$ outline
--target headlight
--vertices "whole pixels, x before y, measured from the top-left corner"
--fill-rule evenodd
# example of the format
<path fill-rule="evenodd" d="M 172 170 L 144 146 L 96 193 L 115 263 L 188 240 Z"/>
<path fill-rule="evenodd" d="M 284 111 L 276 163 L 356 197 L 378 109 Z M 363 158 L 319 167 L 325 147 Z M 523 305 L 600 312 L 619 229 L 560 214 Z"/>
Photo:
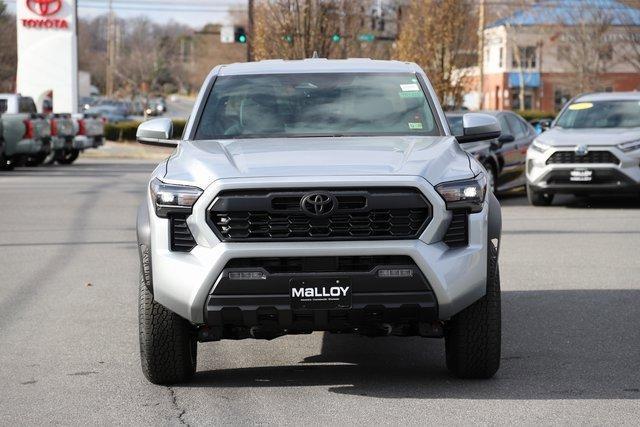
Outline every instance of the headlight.
<path fill-rule="evenodd" d="M 448 210 L 459 209 L 468 209 L 472 212 L 481 212 L 486 192 L 487 182 L 485 175 L 481 173 L 473 179 L 448 182 L 437 185 L 435 189 L 445 201 Z"/>
<path fill-rule="evenodd" d="M 204 191 L 196 187 L 170 184 L 166 184 L 156 178 L 150 183 L 150 190 L 156 213 L 160 217 L 167 217 L 167 214 L 175 212 L 180 213 L 190 213 L 192 207 L 203 192 Z"/>
<path fill-rule="evenodd" d="M 634 140 L 636 141 L 631 141 L 619 144 L 618 143 L 618 148 L 624 152 L 628 152 L 640 149 L 640 140 Z"/>
<path fill-rule="evenodd" d="M 549 149 L 551 146 L 547 144 L 545 144 L 537 140 L 534 140 L 530 147 L 535 150 L 542 153 Z"/>

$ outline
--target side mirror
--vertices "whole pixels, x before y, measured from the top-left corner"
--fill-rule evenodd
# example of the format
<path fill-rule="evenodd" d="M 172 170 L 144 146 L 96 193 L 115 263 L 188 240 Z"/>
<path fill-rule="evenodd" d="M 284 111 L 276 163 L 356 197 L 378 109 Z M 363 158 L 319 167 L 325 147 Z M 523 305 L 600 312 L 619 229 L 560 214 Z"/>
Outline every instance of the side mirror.
<path fill-rule="evenodd" d="M 515 140 L 514 136 L 510 134 L 501 134 L 499 138 L 498 137 L 498 142 L 501 144 L 512 142 Z"/>
<path fill-rule="evenodd" d="M 463 135 L 457 136 L 458 143 L 474 142 L 498 138 L 501 132 L 501 128 L 496 118 L 490 115 L 481 113 L 468 113 L 463 115 Z"/>
<path fill-rule="evenodd" d="M 167 118 L 158 118 L 141 123 L 137 129 L 136 136 L 137 141 L 143 144 L 149 145 L 174 147 L 178 145 L 178 140 L 171 139 L 173 132 L 173 125 L 171 119 Z"/>

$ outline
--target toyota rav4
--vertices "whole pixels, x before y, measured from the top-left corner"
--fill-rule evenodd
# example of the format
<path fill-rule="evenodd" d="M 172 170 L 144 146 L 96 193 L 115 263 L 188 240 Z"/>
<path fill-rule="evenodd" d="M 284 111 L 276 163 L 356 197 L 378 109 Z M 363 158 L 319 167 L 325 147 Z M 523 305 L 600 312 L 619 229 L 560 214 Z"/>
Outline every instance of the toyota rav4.
<path fill-rule="evenodd" d="M 195 373 L 197 343 L 227 339 L 272 339 L 283 335 L 322 332 L 445 338 L 447 365 L 454 375 L 466 378 L 489 378 L 499 368 L 501 340 L 500 295 L 498 260 L 501 218 L 499 202 L 486 188 L 486 170 L 457 143 L 497 138 L 501 128 L 494 117 L 482 114 L 464 114 L 462 135 L 454 138 L 426 74 L 415 64 L 391 61 L 311 59 L 298 61 L 268 61 L 217 66 L 206 79 L 180 141 L 171 140 L 173 128 L 170 119 L 156 119 L 141 124 L 136 134 L 140 143 L 177 146 L 175 152 L 152 173 L 145 200 L 138 213 L 138 241 L 141 264 L 139 288 L 139 337 L 143 373 L 151 382 L 163 384 L 186 381 Z"/>

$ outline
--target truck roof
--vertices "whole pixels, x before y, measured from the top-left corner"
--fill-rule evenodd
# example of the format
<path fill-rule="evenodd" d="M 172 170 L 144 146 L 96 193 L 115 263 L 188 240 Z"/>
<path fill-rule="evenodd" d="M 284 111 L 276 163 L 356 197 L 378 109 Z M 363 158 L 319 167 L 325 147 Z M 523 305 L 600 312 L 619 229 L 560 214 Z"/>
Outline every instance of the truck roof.
<path fill-rule="evenodd" d="M 242 63 L 235 63 L 221 66 L 219 73 L 220 76 L 232 75 L 261 74 L 317 73 L 363 72 L 394 73 L 414 73 L 420 70 L 416 64 L 409 62 L 378 60 L 374 60 L 366 58 L 351 58 L 347 59 L 331 60 L 323 58 L 310 58 L 312 59 L 294 60 L 266 60 L 254 62 Z"/>
<path fill-rule="evenodd" d="M 575 102 L 604 101 L 609 101 L 636 100 L 640 101 L 640 92 L 608 92 L 590 93 L 578 96 L 574 101 Z"/>

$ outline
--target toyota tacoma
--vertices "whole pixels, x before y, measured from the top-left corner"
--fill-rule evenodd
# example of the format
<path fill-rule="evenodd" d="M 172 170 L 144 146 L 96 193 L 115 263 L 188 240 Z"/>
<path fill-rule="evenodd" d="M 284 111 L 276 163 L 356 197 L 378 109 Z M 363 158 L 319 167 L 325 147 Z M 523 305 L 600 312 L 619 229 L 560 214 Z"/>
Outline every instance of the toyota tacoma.
<path fill-rule="evenodd" d="M 206 79 L 180 141 L 172 140 L 173 127 L 169 118 L 153 119 L 138 126 L 137 139 L 144 144 L 177 146 L 173 154 L 153 171 L 137 221 L 138 245 L 141 264 L 139 287 L 139 335 L 142 370 L 150 382 L 164 384 L 186 381 L 195 374 L 198 343 L 231 339 L 271 339 L 290 334 L 325 333 L 354 333 L 370 336 L 418 336 L 445 339 L 446 365 L 455 376 L 466 378 L 490 378 L 500 366 L 501 318 L 498 255 L 502 216 L 497 198 L 487 190 L 486 172 L 480 163 L 462 149 L 458 143 L 498 138 L 501 130 L 496 118 L 485 114 L 464 114 L 462 134 L 454 138 L 427 75 L 416 64 L 396 61 L 307 59 L 298 61 L 277 60 L 217 66 Z"/>

